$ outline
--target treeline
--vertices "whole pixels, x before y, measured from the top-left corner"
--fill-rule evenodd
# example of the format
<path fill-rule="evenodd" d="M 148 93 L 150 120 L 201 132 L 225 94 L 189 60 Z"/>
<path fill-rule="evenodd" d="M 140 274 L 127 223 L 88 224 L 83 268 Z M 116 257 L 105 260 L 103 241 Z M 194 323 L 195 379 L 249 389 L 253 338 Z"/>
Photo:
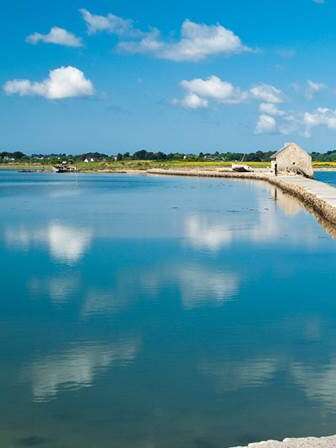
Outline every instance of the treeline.
<path fill-rule="evenodd" d="M 336 150 L 332 150 L 334 151 L 329 151 L 325 153 L 312 152 L 311 154 L 313 161 L 328 162 L 335 162 L 336 160 Z"/>
<path fill-rule="evenodd" d="M 259 151 L 252 153 L 238 153 L 226 152 L 222 153 L 218 152 L 212 153 L 187 154 L 183 153 L 165 153 L 160 151 L 155 152 L 142 149 L 131 154 L 129 152 L 110 155 L 97 152 L 89 152 L 77 155 L 63 153 L 55 154 L 37 154 L 27 155 L 19 151 L 13 152 L 0 152 L 0 162 L 27 161 L 45 163 L 58 163 L 61 161 L 66 161 L 70 163 L 83 162 L 104 162 L 128 160 L 168 161 L 173 160 L 208 161 L 269 161 L 274 151 L 263 152 Z"/>
<path fill-rule="evenodd" d="M 8 152 L 0 152 L 0 162 L 4 163 L 17 162 L 26 162 L 52 164 L 63 162 L 71 163 L 86 162 L 109 162 L 127 160 L 167 161 L 172 160 L 207 161 L 222 161 L 269 162 L 275 151 L 259 151 L 248 153 L 222 152 L 193 154 L 175 153 L 170 153 L 166 154 L 160 151 L 154 152 L 143 149 L 130 154 L 129 152 L 110 155 L 97 152 L 89 152 L 77 155 L 62 153 L 56 154 L 37 154 L 27 155 L 20 151 Z M 323 153 L 314 152 L 311 154 L 314 161 L 328 162 L 332 162 L 336 161 L 336 150 Z"/>

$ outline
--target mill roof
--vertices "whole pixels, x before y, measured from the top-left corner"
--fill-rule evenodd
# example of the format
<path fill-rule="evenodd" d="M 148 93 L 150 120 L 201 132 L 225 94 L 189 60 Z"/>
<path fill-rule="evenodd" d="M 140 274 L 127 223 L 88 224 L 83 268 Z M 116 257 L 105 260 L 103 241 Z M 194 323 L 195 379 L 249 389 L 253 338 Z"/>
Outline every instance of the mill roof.
<path fill-rule="evenodd" d="M 293 146 L 300 151 L 305 152 L 300 146 L 294 143 L 286 143 L 284 146 L 271 156 L 271 159 L 275 159 L 277 156 L 288 148 Z"/>

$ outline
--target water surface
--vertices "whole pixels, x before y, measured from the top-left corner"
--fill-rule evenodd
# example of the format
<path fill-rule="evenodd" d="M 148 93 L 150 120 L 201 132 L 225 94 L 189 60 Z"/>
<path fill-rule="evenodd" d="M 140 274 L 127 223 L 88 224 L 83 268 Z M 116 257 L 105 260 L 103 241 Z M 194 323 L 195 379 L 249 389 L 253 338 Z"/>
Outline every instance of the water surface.
<path fill-rule="evenodd" d="M 56 448 L 223 448 L 271 438 L 336 433 L 336 313 L 334 268 L 336 261 L 336 243 L 323 227 L 294 199 L 264 183 L 232 180 L 118 175 L 67 175 L 0 172 L 0 267 L 2 284 L 0 302 L 0 445 L 13 447 L 32 446 Z"/>
<path fill-rule="evenodd" d="M 314 175 L 314 178 L 317 180 L 328 183 L 334 186 L 336 186 L 336 172 L 334 171 L 316 171 Z"/>

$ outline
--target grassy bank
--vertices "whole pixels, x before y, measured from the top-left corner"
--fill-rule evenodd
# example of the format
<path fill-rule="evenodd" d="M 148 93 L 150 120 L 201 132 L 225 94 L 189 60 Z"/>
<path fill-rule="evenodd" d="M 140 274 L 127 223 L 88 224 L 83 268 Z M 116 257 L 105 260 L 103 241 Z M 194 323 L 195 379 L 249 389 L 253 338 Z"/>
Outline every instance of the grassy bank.
<path fill-rule="evenodd" d="M 173 161 L 129 160 L 123 160 L 125 161 L 105 162 L 97 162 L 83 163 L 85 162 L 76 163 L 75 165 L 80 172 L 97 172 L 106 171 L 110 172 L 128 170 L 144 170 L 158 168 L 210 168 L 231 167 L 232 162 L 225 162 L 209 161 L 205 162 L 189 161 Z M 0 164 L 0 169 L 27 170 L 37 170 L 35 171 L 43 170 L 48 171 L 52 170 L 52 165 L 33 164 L 25 163 L 7 163 L 3 164 Z M 258 168 L 263 168 L 271 165 L 269 163 L 263 162 L 248 162 L 247 165 Z"/>
<path fill-rule="evenodd" d="M 231 167 L 232 162 L 208 161 L 186 161 L 182 160 L 178 161 L 124 160 L 123 161 L 107 162 L 94 162 L 88 163 L 80 162 L 75 164 L 79 172 L 109 172 L 131 170 L 143 170 L 159 168 L 170 168 L 174 169 L 183 168 L 207 168 L 205 169 Z M 52 165 L 42 164 L 18 163 L 6 163 L 4 164 L 0 164 L 0 169 L 23 170 L 50 171 L 52 170 Z M 319 162 L 317 161 L 313 163 L 314 168 L 331 168 L 336 169 L 336 162 Z M 265 168 L 270 167 L 270 163 L 266 162 L 245 162 L 243 163 L 255 168 Z"/>

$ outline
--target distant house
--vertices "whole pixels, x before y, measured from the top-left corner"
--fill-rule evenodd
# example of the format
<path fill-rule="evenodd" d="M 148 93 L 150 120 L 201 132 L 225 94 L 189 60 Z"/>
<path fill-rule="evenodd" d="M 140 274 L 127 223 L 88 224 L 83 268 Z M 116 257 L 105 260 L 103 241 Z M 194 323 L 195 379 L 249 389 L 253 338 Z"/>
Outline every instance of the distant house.
<path fill-rule="evenodd" d="M 298 145 L 294 143 L 288 143 L 282 148 L 278 151 L 272 156 L 272 167 L 275 173 L 282 175 L 290 174 L 300 174 L 307 177 L 313 177 L 312 159 L 311 156 Z"/>

